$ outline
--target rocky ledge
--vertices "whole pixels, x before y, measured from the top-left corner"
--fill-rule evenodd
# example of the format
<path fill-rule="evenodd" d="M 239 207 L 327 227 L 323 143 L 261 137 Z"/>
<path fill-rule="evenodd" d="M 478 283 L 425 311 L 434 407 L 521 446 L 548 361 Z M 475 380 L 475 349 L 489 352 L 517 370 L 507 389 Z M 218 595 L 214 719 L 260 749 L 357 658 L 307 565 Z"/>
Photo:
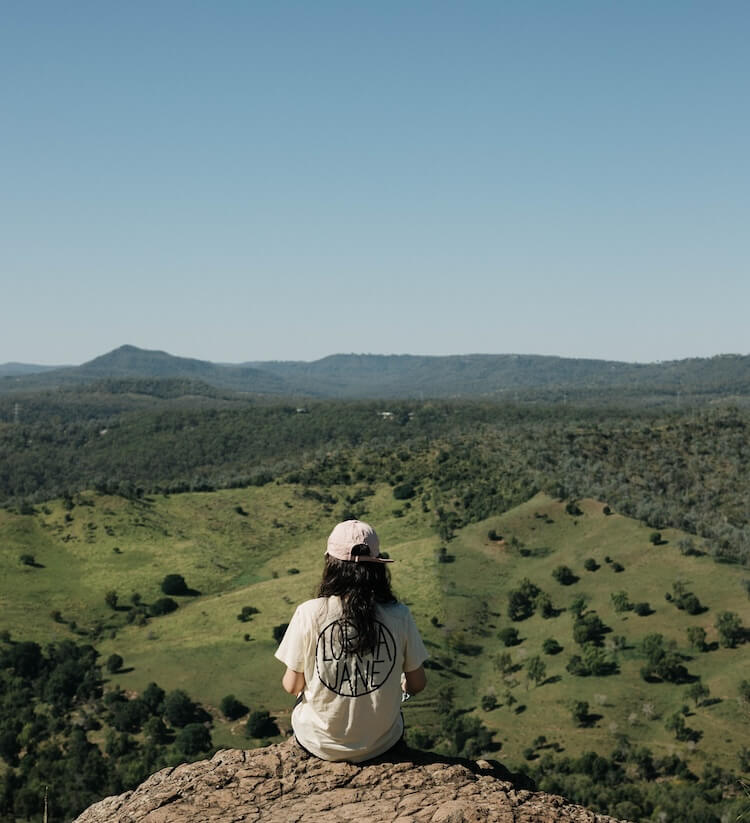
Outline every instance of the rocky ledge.
<path fill-rule="evenodd" d="M 362 765 L 325 762 L 306 755 L 293 741 L 254 750 L 220 750 L 212 759 L 158 771 L 133 791 L 95 803 L 73 823 L 341 823 L 525 823 L 572 821 L 576 823 L 617 823 L 615 819 L 566 802 L 562 797 L 531 791 L 524 776 L 511 774 L 496 762 L 460 760 L 407 750 L 394 757 L 386 756 Z"/>

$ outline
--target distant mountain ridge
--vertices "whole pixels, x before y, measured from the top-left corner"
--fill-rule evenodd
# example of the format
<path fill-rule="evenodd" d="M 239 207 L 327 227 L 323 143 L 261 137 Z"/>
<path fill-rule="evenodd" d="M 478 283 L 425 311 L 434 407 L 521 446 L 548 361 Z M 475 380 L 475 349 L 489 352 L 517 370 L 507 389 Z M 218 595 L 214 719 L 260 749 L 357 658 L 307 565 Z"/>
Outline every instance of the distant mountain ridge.
<path fill-rule="evenodd" d="M 252 361 L 239 364 L 221 364 L 125 345 L 81 365 L 61 368 L 13 365 L 0 366 L 0 391 L 48 389 L 89 383 L 93 381 L 140 378 L 197 380 L 215 388 L 259 395 L 346 398 L 468 397 L 501 398 L 508 392 L 621 390 L 750 395 L 750 355 L 722 355 L 646 364 L 522 354 L 479 354 L 440 356 L 356 354 L 336 354 L 314 361 Z M 20 367 L 3 371 L 8 366 Z"/>
<path fill-rule="evenodd" d="M 33 364 L 29 364 L 13 362 L 8 362 L 0 364 L 0 377 L 11 376 L 18 376 L 55 370 L 66 367 Z"/>

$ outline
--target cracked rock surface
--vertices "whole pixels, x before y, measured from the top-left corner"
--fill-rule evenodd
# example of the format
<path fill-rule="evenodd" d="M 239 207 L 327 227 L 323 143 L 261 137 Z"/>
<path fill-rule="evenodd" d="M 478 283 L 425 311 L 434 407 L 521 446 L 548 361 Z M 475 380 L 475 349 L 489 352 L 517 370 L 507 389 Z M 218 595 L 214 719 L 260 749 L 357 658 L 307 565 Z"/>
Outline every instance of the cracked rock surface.
<path fill-rule="evenodd" d="M 74 823 L 366 823 L 545 823 L 555 821 L 582 823 L 619 823 L 614 819 L 568 803 L 560 797 L 527 790 L 522 776 L 511 774 L 497 763 L 468 761 L 407 750 L 394 757 L 385 756 L 361 765 L 321 761 L 305 754 L 292 740 L 281 744 L 253 750 L 221 750 L 209 760 L 167 768 L 151 776 L 135 790 L 97 802 L 79 816 Z"/>

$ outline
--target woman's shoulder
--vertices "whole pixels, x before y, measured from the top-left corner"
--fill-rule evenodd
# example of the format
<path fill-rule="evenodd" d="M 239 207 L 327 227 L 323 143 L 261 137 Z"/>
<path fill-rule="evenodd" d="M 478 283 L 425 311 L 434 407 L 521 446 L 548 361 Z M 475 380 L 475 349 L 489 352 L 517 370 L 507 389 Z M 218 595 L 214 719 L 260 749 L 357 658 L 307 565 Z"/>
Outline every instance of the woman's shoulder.
<path fill-rule="evenodd" d="M 302 616 L 306 618 L 315 618 L 327 613 L 331 610 L 340 610 L 339 598 L 335 597 L 320 597 L 305 601 L 297 606 L 297 612 Z"/>

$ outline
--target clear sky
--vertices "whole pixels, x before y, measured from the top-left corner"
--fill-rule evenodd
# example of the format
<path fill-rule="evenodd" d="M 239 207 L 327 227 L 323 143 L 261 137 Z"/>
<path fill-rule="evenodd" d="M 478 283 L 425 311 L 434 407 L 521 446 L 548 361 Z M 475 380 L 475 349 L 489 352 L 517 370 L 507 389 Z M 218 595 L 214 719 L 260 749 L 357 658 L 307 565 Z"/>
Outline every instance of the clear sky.
<path fill-rule="evenodd" d="M 533 353 L 643 361 L 750 351 L 749 125 L 750 5 L 746 0 L 492 0 L 339 2 L 268 0 L 0 0 L 0 362 L 80 363 L 124 343 L 217 361 L 318 358 L 336 352 L 407 353 Z"/>

